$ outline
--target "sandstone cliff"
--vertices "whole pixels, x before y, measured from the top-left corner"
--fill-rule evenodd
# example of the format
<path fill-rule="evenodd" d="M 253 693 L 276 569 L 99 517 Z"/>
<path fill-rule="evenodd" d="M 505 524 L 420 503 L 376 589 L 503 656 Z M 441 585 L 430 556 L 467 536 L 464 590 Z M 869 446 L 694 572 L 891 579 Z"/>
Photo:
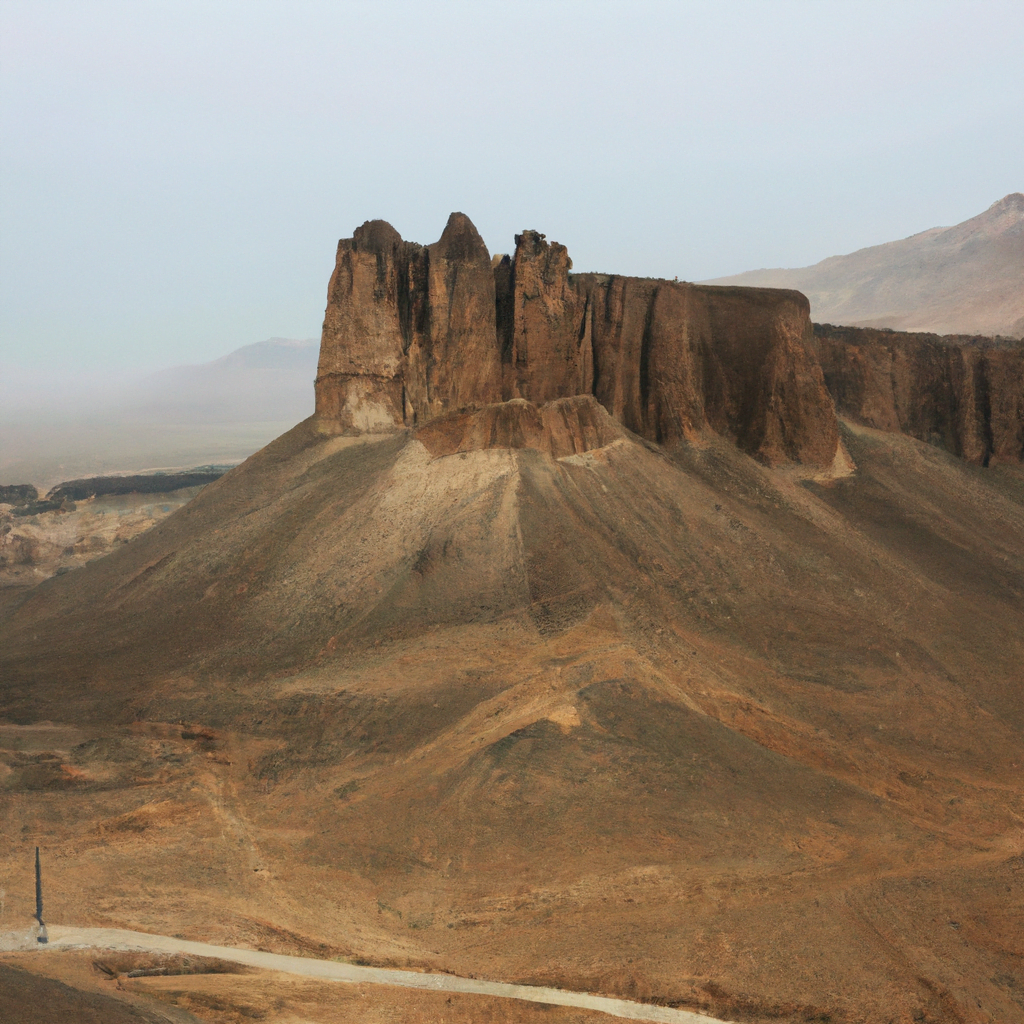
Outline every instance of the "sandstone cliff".
<path fill-rule="evenodd" d="M 815 339 L 828 388 L 834 397 L 839 414 L 880 430 L 904 433 L 943 448 L 971 462 L 986 466 L 993 460 L 1000 462 L 1024 462 L 1024 343 L 980 337 L 912 334 L 876 329 L 814 325 Z"/>
<path fill-rule="evenodd" d="M 838 446 L 838 422 L 813 350 L 808 301 L 797 292 L 715 287 L 604 275 L 572 275 L 567 248 L 532 230 L 517 236 L 514 256 L 491 257 L 469 218 L 455 212 L 438 242 L 427 247 L 407 242 L 385 221 L 369 221 L 339 245 L 336 267 L 330 283 L 316 388 L 317 418 L 323 430 L 377 432 L 423 424 L 441 415 L 519 398 L 537 404 L 591 394 L 627 428 L 655 442 L 668 443 L 709 430 L 734 439 L 741 449 L 770 465 L 789 463 L 829 466 Z"/>
<path fill-rule="evenodd" d="M 586 339 L 593 353 L 593 392 L 611 413 L 633 431 L 660 444 L 697 435 L 705 427 L 735 440 L 741 449 L 771 466 L 788 462 L 830 466 L 837 452 L 838 430 L 833 406 L 811 346 L 812 332 L 807 301 L 800 293 L 776 290 L 709 287 L 655 280 L 581 275 L 573 283 L 587 296 Z"/>

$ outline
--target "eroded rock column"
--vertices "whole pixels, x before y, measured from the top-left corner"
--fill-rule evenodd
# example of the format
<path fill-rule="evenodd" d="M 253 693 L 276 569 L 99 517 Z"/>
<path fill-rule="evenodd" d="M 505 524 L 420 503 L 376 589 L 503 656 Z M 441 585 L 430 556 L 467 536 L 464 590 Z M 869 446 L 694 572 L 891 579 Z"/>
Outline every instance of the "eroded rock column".
<path fill-rule="evenodd" d="M 399 309 L 399 258 L 404 243 L 396 230 L 383 220 L 365 222 L 350 239 L 339 240 L 335 269 L 330 280 L 316 384 L 316 415 L 321 424 L 335 429 L 377 432 L 395 428 L 404 422 L 403 375 L 403 340 Z"/>

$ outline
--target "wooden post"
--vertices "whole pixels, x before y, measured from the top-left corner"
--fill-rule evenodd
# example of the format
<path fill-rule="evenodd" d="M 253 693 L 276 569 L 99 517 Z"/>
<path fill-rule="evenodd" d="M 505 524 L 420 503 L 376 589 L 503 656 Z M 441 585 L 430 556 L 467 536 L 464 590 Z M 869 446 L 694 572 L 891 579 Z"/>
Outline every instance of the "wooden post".
<path fill-rule="evenodd" d="M 43 920 L 43 909 L 41 875 L 40 856 L 39 848 L 37 845 L 35 853 L 36 893 L 36 912 L 35 916 L 39 924 L 39 933 L 37 937 L 37 942 L 42 943 L 48 943 L 48 938 Z"/>

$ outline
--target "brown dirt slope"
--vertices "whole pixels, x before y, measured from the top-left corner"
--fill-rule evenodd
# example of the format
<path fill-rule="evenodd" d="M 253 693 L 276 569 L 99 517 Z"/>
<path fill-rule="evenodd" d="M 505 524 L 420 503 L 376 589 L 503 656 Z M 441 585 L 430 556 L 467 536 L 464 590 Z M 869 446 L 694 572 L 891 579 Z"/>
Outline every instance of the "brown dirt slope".
<path fill-rule="evenodd" d="M 157 1009 L 133 1005 L 111 994 L 83 990 L 53 979 L 41 977 L 24 967 L 13 967 L 0 962 L 0 1003 L 5 1024 L 114 1024 L 181 1024 L 198 1023 L 198 1018 L 179 1012 L 172 1019 Z"/>
<path fill-rule="evenodd" d="M 599 1012 L 460 993 L 419 991 L 367 983 L 342 983 L 302 978 L 272 971 L 233 972 L 168 970 L 163 974 L 148 974 L 166 967 L 165 959 L 143 954 L 114 954 L 104 951 L 48 951 L 44 954 L 7 954 L 0 963 L 0 1006 L 8 1013 L 3 1024 L 197 1024 L 201 1021 L 216 1024 L 368 1024 L 608 1024 L 613 1019 Z"/>
<path fill-rule="evenodd" d="M 199 939 L 655 999 L 741 1021 L 993 1022 L 1024 1018 L 1024 801 L 1019 778 L 1024 756 L 1024 480 L 1016 466 L 975 467 L 911 438 L 846 423 L 841 438 L 858 470 L 847 476 L 768 469 L 710 430 L 661 448 L 632 434 L 585 396 L 540 407 L 514 402 L 384 436 L 325 436 L 309 420 L 201 492 L 194 501 L 118 551 L 17 598 L 0 624 L 1 867 L 9 916 L 30 914 L 32 844 L 43 846 L 53 920 L 131 927 Z"/>

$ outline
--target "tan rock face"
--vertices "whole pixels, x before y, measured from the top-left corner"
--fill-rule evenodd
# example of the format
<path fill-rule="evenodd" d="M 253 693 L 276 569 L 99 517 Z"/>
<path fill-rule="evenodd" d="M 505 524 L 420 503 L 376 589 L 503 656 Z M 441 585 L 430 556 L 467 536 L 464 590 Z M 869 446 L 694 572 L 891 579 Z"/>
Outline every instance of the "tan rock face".
<path fill-rule="evenodd" d="M 316 413 L 320 420 L 334 422 L 362 431 L 381 431 L 401 422 L 404 415 L 403 388 L 404 346 L 400 310 L 400 291 L 406 282 L 400 280 L 400 270 L 408 265 L 408 257 L 399 234 L 385 221 L 368 221 L 349 239 L 339 241 L 336 265 L 329 286 L 316 387 Z"/>
<path fill-rule="evenodd" d="M 1024 462 L 1024 343 L 975 337 L 901 333 L 886 330 L 816 325 L 815 338 L 825 377 L 841 414 L 876 429 L 904 433 L 943 448 L 971 462 L 985 466 L 992 462 Z"/>
<path fill-rule="evenodd" d="M 164 492 L 113 494 L 107 493 L 72 502 L 65 500 L 61 507 L 26 515 L 17 515 L 10 505 L 0 504 L 0 589 L 31 587 L 53 576 L 80 569 L 87 564 L 120 548 L 146 532 L 201 492 L 202 484 Z"/>
<path fill-rule="evenodd" d="M 491 258 L 470 219 L 456 212 L 438 242 L 426 247 L 406 242 L 384 221 L 369 222 L 339 244 L 337 264 L 330 283 L 317 384 L 317 417 L 328 432 L 386 432 L 515 398 L 539 404 L 591 394 L 622 424 L 654 442 L 669 443 L 709 429 L 734 439 L 742 449 L 772 466 L 785 463 L 831 464 L 838 446 L 837 421 L 814 351 L 807 302 L 799 293 L 760 289 L 716 288 L 645 279 L 572 274 L 567 248 L 532 230 L 516 236 L 515 255 Z"/>
<path fill-rule="evenodd" d="M 460 213 L 453 213 L 440 240 L 427 248 L 427 265 L 429 330 L 417 334 L 421 362 L 409 376 L 410 388 L 423 379 L 426 383 L 426 395 L 412 401 L 417 422 L 429 419 L 453 409 L 471 408 L 501 400 L 500 356 L 496 343 L 496 315 L 494 277 L 487 248 L 469 218 Z"/>
<path fill-rule="evenodd" d="M 330 281 L 316 388 L 318 419 L 346 430 L 376 433 L 431 419 L 452 409 L 468 408 L 501 400 L 500 356 L 496 346 L 494 278 L 487 249 L 468 217 L 454 212 L 439 242 L 427 247 L 405 242 L 385 221 L 371 221 L 358 228 L 352 239 L 339 241 L 337 265 Z"/>

